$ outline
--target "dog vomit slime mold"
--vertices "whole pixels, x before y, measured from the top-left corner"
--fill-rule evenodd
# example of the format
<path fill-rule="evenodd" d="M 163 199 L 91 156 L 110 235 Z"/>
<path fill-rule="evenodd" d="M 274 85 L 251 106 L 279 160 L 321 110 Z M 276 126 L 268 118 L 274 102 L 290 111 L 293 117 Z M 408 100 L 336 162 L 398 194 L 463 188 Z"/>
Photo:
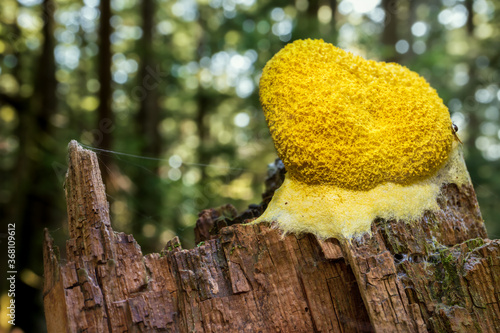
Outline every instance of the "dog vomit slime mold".
<path fill-rule="evenodd" d="M 260 99 L 277 152 L 287 171 L 284 183 L 275 193 L 266 211 L 255 223 L 273 221 L 286 232 L 310 232 L 322 238 L 349 238 L 370 230 L 371 222 L 376 218 L 410 220 L 418 219 L 425 211 L 438 209 L 437 200 L 442 183 L 466 184 L 470 180 L 455 138 L 448 110 L 433 88 L 419 75 L 398 64 L 370 61 L 344 51 L 321 40 L 297 40 L 283 48 L 265 65 L 260 82 Z"/>

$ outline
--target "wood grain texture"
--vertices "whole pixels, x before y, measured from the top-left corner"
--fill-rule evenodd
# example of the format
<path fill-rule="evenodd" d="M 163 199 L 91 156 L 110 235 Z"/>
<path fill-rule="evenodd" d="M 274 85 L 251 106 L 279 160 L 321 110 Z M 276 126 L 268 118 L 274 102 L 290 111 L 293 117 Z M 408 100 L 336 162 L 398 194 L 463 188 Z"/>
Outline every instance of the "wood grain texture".
<path fill-rule="evenodd" d="M 439 211 L 426 214 L 421 220 L 410 222 L 376 220 L 372 226 L 372 233 L 351 241 L 331 239 L 322 241 L 309 234 L 284 236 L 271 225 L 248 225 L 236 223 L 242 220 L 242 215 L 235 217 L 231 207 L 201 212 L 198 228 L 199 246 L 189 250 L 183 249 L 177 237 L 168 242 L 160 253 L 144 255 L 132 236 L 114 231 L 111 226 L 108 205 L 95 154 L 72 142 L 69 147 L 70 163 L 66 181 L 66 190 L 70 239 L 66 242 L 67 262 L 61 263 L 49 234 L 45 233 L 44 258 L 45 273 L 44 302 L 49 332 L 381 332 L 500 332 L 500 241 L 487 239 L 473 188 L 447 185 L 442 188 Z M 251 207 L 245 216 L 254 216 L 263 207 Z M 272 188 L 266 191 L 267 200 Z"/>

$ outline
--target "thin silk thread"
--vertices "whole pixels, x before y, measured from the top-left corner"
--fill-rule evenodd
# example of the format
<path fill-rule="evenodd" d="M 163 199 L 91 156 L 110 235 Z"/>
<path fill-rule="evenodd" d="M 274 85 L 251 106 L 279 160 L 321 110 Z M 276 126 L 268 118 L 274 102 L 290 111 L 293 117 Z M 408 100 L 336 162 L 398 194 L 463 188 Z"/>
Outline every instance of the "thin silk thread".
<path fill-rule="evenodd" d="M 137 155 L 121 152 L 103 149 L 90 146 L 80 143 L 79 144 L 79 145 L 85 148 L 90 150 L 108 153 L 118 155 L 141 159 L 167 162 L 170 160 L 159 158 L 149 157 Z M 231 167 L 217 166 L 209 164 L 191 163 L 187 163 L 183 161 L 182 163 L 183 165 L 192 166 L 211 167 L 215 168 L 232 170 L 245 171 L 251 171 L 250 169 L 238 168 Z"/>

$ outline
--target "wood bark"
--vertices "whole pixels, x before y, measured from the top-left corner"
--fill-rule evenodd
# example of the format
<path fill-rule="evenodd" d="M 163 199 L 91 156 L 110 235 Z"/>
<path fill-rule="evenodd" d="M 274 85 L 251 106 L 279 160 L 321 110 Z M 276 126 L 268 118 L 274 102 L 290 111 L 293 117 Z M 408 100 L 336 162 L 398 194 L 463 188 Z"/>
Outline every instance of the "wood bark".
<path fill-rule="evenodd" d="M 114 231 L 111 226 L 108 205 L 95 154 L 71 142 L 69 149 L 69 166 L 65 187 L 68 209 L 69 237 L 66 250 L 67 261 L 60 260 L 49 234 L 45 231 L 44 259 L 45 271 L 44 301 L 48 332 L 382 332 L 500 332 L 500 241 L 486 239 L 486 233 L 472 186 L 443 185 L 439 201 L 440 211 L 426 213 L 420 220 L 410 222 L 378 220 L 373 222 L 371 234 L 350 241 L 331 239 L 322 241 L 309 234 L 284 236 L 271 225 L 247 225 L 238 223 L 259 214 L 267 203 L 252 206 L 242 215 L 234 217 L 234 210 L 229 206 L 201 212 L 197 228 L 198 247 L 189 250 L 183 249 L 177 237 L 170 241 L 161 252 L 143 255 L 133 236 Z M 283 170 L 279 168 L 267 183 L 277 187 Z"/>

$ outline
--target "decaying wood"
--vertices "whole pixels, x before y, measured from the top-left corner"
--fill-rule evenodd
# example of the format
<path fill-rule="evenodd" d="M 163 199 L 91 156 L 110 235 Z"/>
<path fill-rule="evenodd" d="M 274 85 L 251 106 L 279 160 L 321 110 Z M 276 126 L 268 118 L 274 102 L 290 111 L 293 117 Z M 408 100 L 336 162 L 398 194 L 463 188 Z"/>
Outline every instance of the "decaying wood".
<path fill-rule="evenodd" d="M 263 204 L 253 206 L 239 217 L 230 206 L 201 212 L 196 231 L 199 247 L 184 251 L 177 237 L 170 241 L 161 252 L 143 256 L 140 247 L 131 235 L 115 232 L 111 227 L 108 205 L 95 154 L 71 142 L 69 150 L 70 162 L 65 186 L 68 207 L 69 239 L 67 243 L 67 262 L 61 263 L 49 234 L 45 232 L 44 259 L 45 273 L 44 300 L 48 332 L 354 332 L 500 332 L 500 241 L 487 239 L 473 188 L 469 186 L 458 187 L 452 184 L 443 186 L 439 210 L 411 223 L 377 220 L 372 224 L 372 234 L 350 241 L 330 239 L 323 242 L 308 234 L 282 236 L 279 230 L 265 225 L 246 225 L 238 223 L 262 213 L 273 187 L 279 186 L 279 175 L 284 171 L 278 165 Z"/>

